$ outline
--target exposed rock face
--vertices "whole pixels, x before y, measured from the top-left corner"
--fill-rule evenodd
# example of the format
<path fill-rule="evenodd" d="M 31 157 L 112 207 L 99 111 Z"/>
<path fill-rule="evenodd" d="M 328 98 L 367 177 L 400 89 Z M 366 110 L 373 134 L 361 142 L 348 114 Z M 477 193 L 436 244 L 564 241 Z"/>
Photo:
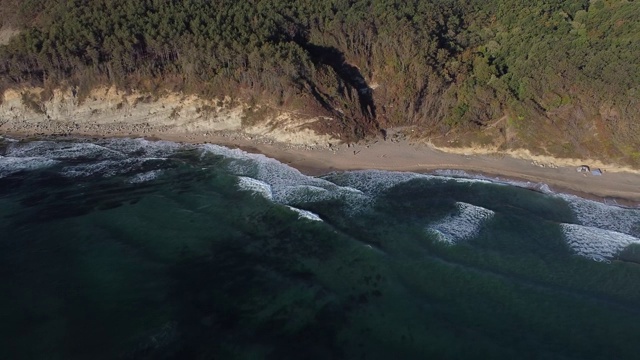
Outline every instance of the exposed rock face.
<path fill-rule="evenodd" d="M 250 125 L 246 120 L 249 105 L 233 101 L 229 98 L 223 99 L 206 100 L 192 95 L 170 94 L 157 98 L 139 93 L 126 94 L 113 88 L 93 90 L 81 103 L 72 91 L 55 90 L 49 100 L 41 101 L 44 89 L 32 88 L 19 91 L 7 90 L 0 105 L 0 131 L 10 133 L 35 134 L 74 134 L 107 136 L 122 135 L 149 136 L 165 132 L 199 134 L 223 131 L 242 132 L 296 145 L 325 144 L 333 140 L 330 136 L 317 134 L 309 128 L 310 124 L 321 119 L 306 117 L 291 113 L 275 110 L 266 112 L 262 118 L 252 120 Z"/>

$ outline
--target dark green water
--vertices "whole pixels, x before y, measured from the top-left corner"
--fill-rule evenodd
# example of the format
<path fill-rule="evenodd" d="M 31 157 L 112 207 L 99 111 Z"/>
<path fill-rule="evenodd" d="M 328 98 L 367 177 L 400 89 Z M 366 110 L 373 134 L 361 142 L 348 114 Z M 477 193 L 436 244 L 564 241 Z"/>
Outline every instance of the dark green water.
<path fill-rule="evenodd" d="M 0 359 L 499 359 L 637 359 L 640 353 L 640 210 L 615 207 L 576 198 L 477 180 L 373 171 L 337 173 L 318 178 L 307 177 L 277 161 L 215 146 L 188 146 L 132 140 L 14 142 L 4 139 L 1 146 L 0 169 Z"/>

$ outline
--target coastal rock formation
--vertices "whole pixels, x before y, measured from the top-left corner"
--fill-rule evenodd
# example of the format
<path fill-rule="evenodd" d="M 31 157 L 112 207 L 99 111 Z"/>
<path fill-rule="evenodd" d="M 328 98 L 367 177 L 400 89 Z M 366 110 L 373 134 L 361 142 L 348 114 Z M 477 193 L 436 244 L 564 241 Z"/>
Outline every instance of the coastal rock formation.
<path fill-rule="evenodd" d="M 7 90 L 0 105 L 0 132 L 31 135 L 66 134 L 108 136 L 151 136 L 169 132 L 176 134 L 204 134 L 216 132 L 230 132 L 241 133 L 296 145 L 309 145 L 326 144 L 334 140 L 328 135 L 318 135 L 308 127 L 316 121 L 326 120 L 278 110 L 263 111 L 259 119 L 251 119 L 254 115 L 247 104 L 227 98 L 221 99 L 205 100 L 196 96 L 171 93 L 155 98 L 150 95 L 134 92 L 127 94 L 112 88 L 103 88 L 94 90 L 81 102 L 71 89 L 66 91 L 59 90 L 53 91 L 48 100 L 41 100 L 44 96 L 44 88 L 30 88 L 19 91 Z"/>

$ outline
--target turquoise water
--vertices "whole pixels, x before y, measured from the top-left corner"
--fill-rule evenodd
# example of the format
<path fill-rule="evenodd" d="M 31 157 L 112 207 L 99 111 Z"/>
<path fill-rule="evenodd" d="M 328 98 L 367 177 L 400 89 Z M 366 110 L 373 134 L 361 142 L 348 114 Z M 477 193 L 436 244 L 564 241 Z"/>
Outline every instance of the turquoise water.
<path fill-rule="evenodd" d="M 134 139 L 17 142 L 3 138 L 0 147 L 0 359 L 356 359 L 495 358 L 636 359 L 640 351 L 640 210 L 616 207 L 548 191 L 544 186 L 533 184 L 506 184 L 462 177 L 464 173 L 442 172 L 436 175 L 374 171 L 340 172 L 312 178 L 272 159 L 212 145 L 190 146 Z"/>

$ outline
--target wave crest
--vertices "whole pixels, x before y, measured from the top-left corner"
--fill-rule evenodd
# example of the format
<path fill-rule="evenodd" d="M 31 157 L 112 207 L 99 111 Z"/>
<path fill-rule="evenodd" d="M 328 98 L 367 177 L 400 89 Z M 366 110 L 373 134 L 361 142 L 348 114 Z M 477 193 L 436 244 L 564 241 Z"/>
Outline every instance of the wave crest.
<path fill-rule="evenodd" d="M 615 256 L 631 244 L 640 244 L 640 239 L 627 234 L 609 230 L 594 227 L 571 224 L 561 224 L 568 245 L 579 255 L 598 260 L 604 258 L 611 258 Z"/>
<path fill-rule="evenodd" d="M 266 183 L 249 177 L 244 177 L 239 177 L 238 185 L 241 190 L 250 191 L 260 195 L 267 199 L 272 199 L 273 197 L 271 187 L 270 185 Z"/>
<path fill-rule="evenodd" d="M 43 157 L 12 157 L 0 156 L 0 178 L 2 178 L 21 171 L 29 171 L 52 166 L 58 163 L 58 161 L 52 159 L 48 159 Z"/>
<path fill-rule="evenodd" d="M 454 214 L 452 214 L 439 221 L 428 226 L 427 231 L 432 234 L 435 234 L 438 240 L 451 244 L 454 244 L 460 241 L 467 240 L 477 235 L 484 222 L 490 219 L 495 215 L 494 211 L 481 207 L 457 201 L 456 206 L 458 211 Z"/>
<path fill-rule="evenodd" d="M 288 208 L 293 211 L 297 213 L 300 219 L 305 219 L 313 221 L 323 221 L 320 217 L 320 216 L 310 211 L 296 208 L 291 206 L 285 205 Z"/>

